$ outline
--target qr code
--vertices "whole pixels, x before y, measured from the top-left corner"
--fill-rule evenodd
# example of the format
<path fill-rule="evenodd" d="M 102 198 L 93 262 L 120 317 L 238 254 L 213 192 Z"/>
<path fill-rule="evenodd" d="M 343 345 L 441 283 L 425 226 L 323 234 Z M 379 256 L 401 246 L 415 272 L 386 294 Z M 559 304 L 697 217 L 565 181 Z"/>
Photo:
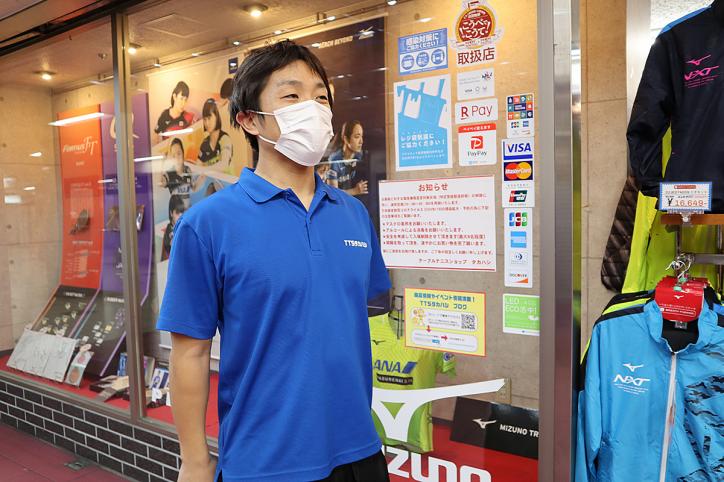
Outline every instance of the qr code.
<path fill-rule="evenodd" d="M 475 331 L 476 329 L 476 318 L 474 314 L 464 313 L 461 316 L 461 329 Z"/>

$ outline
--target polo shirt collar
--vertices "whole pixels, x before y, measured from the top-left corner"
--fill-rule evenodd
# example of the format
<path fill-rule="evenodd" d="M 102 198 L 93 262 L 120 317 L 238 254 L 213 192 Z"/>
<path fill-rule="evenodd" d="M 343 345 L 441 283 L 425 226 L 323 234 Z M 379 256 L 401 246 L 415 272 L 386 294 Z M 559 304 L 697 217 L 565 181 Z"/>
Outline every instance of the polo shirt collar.
<path fill-rule="evenodd" d="M 276 186 L 259 176 L 255 174 L 254 169 L 248 168 L 244 168 L 239 179 L 239 184 L 256 203 L 265 203 L 284 191 L 285 190 Z M 330 186 L 323 182 L 319 176 L 315 173 L 315 193 L 321 190 L 323 195 L 325 195 L 331 200 L 336 202 L 339 198 L 338 193 Z"/>

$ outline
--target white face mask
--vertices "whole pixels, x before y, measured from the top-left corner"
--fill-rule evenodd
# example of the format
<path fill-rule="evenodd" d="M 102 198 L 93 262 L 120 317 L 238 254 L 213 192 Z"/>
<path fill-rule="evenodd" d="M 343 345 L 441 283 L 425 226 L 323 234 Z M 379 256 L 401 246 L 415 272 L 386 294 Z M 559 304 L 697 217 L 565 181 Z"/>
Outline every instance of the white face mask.
<path fill-rule="evenodd" d="M 333 131 L 331 122 L 332 112 L 328 107 L 313 100 L 308 100 L 278 109 L 271 113 L 256 111 L 258 114 L 274 115 L 281 133 L 279 139 L 275 142 L 258 135 L 263 140 L 275 146 L 275 150 L 301 165 L 311 167 L 319 163 L 333 136 Z"/>

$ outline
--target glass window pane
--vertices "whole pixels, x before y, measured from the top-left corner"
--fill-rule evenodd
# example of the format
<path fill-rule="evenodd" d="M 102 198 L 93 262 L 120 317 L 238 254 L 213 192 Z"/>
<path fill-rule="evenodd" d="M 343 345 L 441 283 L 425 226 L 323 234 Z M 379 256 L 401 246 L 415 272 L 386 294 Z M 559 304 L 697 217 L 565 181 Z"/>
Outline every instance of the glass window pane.
<path fill-rule="evenodd" d="M 0 239 L 1 317 L 0 342 L 6 354 L 2 359 L 1 369 L 85 399 L 128 411 L 123 379 L 116 379 L 120 353 L 124 350 L 125 328 L 121 274 L 117 192 L 110 21 L 106 19 L 0 58 L 3 75 L 0 85 L 0 173 L 3 201 L 0 206 L 3 233 Z"/>

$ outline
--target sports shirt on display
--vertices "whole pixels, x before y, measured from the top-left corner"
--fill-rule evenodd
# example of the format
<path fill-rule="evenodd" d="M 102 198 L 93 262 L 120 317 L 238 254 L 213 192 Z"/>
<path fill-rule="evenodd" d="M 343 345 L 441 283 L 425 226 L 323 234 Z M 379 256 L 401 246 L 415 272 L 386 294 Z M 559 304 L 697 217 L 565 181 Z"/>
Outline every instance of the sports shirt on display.
<path fill-rule="evenodd" d="M 404 336 L 398 337 L 398 323 L 390 316 L 386 314 L 369 318 L 373 360 L 373 386 L 378 388 L 408 390 L 431 388 L 435 386 L 435 380 L 438 373 L 454 375 L 456 362 L 452 354 L 406 347 Z M 407 442 L 387 438 L 377 415 L 373 413 L 375 426 L 385 445 L 404 445 L 409 449 L 419 452 L 428 452 L 433 450 L 431 403 L 426 403 L 414 412 L 410 423 Z M 398 403 L 384 403 L 395 417 L 403 404 Z"/>
<path fill-rule="evenodd" d="M 308 212 L 291 189 L 280 189 L 245 168 L 238 182 L 193 206 L 181 218 L 175 228 L 167 284 L 157 328 L 199 339 L 212 339 L 218 326 L 221 337 L 219 376 L 219 460 L 216 472 L 223 471 L 223 481 L 288 482 L 324 479 L 334 467 L 369 457 L 382 448 L 371 416 L 372 369 L 366 301 L 389 290 L 390 283 L 374 228 L 362 203 L 316 178 L 316 191 Z"/>

